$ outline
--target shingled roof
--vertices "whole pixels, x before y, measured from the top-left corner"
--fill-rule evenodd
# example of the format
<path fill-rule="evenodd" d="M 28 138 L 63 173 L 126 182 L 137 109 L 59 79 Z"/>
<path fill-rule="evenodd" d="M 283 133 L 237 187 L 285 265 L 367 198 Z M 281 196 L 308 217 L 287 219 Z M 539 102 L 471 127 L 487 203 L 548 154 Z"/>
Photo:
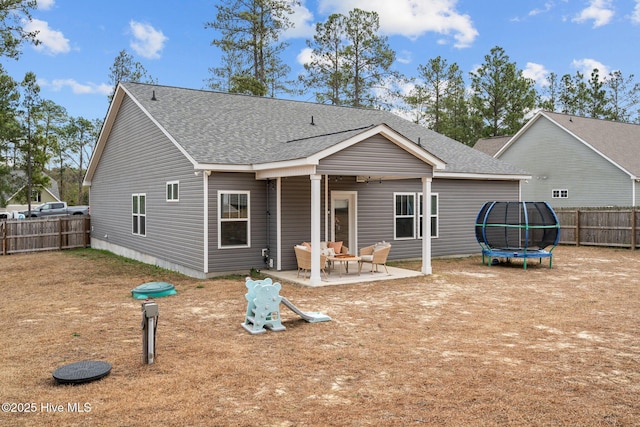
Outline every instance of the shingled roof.
<path fill-rule="evenodd" d="M 196 163 L 226 165 L 257 165 L 305 158 L 337 144 L 376 126 L 384 124 L 446 163 L 445 174 L 525 175 L 523 171 L 419 125 L 415 124 L 387 111 L 326 105 L 314 103 L 225 93 L 136 83 L 122 83 L 121 87 Z"/>
<path fill-rule="evenodd" d="M 541 111 L 520 130 L 501 150 L 497 155 L 498 156 L 512 144 L 531 126 L 539 119 L 545 117 L 576 138 L 635 177 L 640 177 L 640 125 L 619 122 L 545 111 Z"/>
<path fill-rule="evenodd" d="M 507 136 L 497 136 L 479 139 L 475 144 L 473 148 L 489 155 L 493 156 L 511 139 L 512 135 Z"/>

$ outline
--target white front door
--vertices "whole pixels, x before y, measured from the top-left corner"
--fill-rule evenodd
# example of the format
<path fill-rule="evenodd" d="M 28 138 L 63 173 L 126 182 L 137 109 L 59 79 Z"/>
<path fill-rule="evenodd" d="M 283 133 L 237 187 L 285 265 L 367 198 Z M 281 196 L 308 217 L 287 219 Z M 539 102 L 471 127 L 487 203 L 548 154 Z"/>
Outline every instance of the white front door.
<path fill-rule="evenodd" d="M 357 192 L 345 191 L 331 191 L 331 241 L 342 241 L 344 246 L 348 247 L 350 253 L 355 254 L 357 249 Z"/>

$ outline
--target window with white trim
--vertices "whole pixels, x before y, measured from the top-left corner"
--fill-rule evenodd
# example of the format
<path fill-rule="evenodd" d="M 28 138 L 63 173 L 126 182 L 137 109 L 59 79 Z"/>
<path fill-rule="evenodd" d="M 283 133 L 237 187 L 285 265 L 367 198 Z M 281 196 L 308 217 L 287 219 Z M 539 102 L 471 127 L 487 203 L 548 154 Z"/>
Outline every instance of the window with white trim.
<path fill-rule="evenodd" d="M 132 194 L 132 233 L 135 235 L 146 236 L 146 194 L 142 193 L 143 194 Z"/>
<path fill-rule="evenodd" d="M 416 226 L 416 214 L 415 203 L 416 197 L 415 193 L 394 193 L 395 202 L 394 217 L 394 239 L 411 239 L 415 238 Z"/>
<path fill-rule="evenodd" d="M 175 202 L 179 201 L 179 181 L 170 181 L 166 183 L 166 201 L 171 202 Z"/>
<path fill-rule="evenodd" d="M 219 214 L 218 223 L 219 247 L 250 247 L 250 225 L 249 221 L 250 215 L 249 192 L 234 192 L 218 191 Z"/>
<path fill-rule="evenodd" d="M 568 189 L 553 189 L 552 192 L 552 198 L 568 198 Z"/>
<path fill-rule="evenodd" d="M 439 236 L 438 231 L 439 221 L 439 217 L 438 213 L 439 209 L 438 201 L 439 201 L 438 193 L 431 193 L 431 213 L 430 217 L 431 223 L 431 237 L 436 238 Z M 418 237 L 422 239 L 422 229 L 423 197 L 422 193 L 419 193 L 419 210 L 418 231 Z"/>

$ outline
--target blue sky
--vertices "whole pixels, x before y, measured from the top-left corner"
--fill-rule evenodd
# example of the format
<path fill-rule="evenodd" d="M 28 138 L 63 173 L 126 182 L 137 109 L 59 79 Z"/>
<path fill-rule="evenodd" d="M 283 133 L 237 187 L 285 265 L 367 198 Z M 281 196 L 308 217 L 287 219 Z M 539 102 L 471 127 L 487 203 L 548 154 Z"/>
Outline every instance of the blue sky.
<path fill-rule="evenodd" d="M 382 34 L 389 37 L 390 44 L 397 54 L 396 69 L 409 76 L 416 76 L 418 66 L 437 56 L 459 65 L 465 77 L 480 64 L 494 46 L 500 46 L 525 74 L 541 84 L 550 71 L 561 76 L 581 71 L 587 74 L 596 66 L 603 76 L 618 69 L 626 76 L 633 74 L 640 80 L 638 49 L 636 43 L 640 43 L 640 0 L 317 0 L 302 0 L 293 17 L 296 26 L 285 35 L 289 46 L 283 58 L 291 67 L 293 75 L 298 74 L 308 53 L 305 49 L 305 40 L 313 36 L 315 23 L 324 21 L 330 13 L 346 13 L 356 7 L 379 12 Z M 104 119 L 108 106 L 107 95 L 111 90 L 108 84 L 109 68 L 120 51 L 126 48 L 160 84 L 200 89 L 204 87 L 210 68 L 218 65 L 220 53 L 210 42 L 217 36 L 211 29 L 205 29 L 205 23 L 215 19 L 215 0 L 91 0 L 38 0 L 39 5 L 27 27 L 39 31 L 40 46 L 25 45 L 19 61 L 1 59 L 3 65 L 14 79 L 20 81 L 29 70 L 38 76 L 42 97 L 65 107 L 70 115 Z M 310 93 L 304 100 L 314 100 Z"/>

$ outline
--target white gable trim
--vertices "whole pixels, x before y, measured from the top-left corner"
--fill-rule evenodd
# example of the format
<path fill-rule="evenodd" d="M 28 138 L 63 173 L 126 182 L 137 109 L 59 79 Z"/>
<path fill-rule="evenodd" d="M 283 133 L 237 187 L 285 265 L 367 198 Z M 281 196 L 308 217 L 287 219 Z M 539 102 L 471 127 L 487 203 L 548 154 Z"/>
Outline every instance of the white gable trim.
<path fill-rule="evenodd" d="M 632 179 L 639 179 L 635 175 L 603 153 L 559 123 L 541 111 L 515 134 L 515 136 L 496 153 L 495 157 L 498 158 L 523 134 L 536 122 L 542 117 L 545 118 L 568 134 L 594 152 L 608 162 L 625 173 Z"/>
<path fill-rule="evenodd" d="M 114 124 L 117 115 L 126 94 L 152 122 L 195 167 L 197 163 L 173 137 L 144 107 L 124 86 L 118 83 L 114 96 L 113 101 L 110 106 L 103 127 L 101 131 L 90 161 L 84 180 L 83 185 L 91 185 L 91 181 L 94 173 Z"/>
<path fill-rule="evenodd" d="M 319 164 L 320 160 L 331 155 L 339 152 L 353 145 L 379 134 L 419 159 L 432 166 L 434 170 L 445 170 L 446 163 L 391 128 L 385 124 L 381 124 L 366 130 L 361 133 L 324 150 L 313 155 L 308 158 L 312 164 Z"/>

